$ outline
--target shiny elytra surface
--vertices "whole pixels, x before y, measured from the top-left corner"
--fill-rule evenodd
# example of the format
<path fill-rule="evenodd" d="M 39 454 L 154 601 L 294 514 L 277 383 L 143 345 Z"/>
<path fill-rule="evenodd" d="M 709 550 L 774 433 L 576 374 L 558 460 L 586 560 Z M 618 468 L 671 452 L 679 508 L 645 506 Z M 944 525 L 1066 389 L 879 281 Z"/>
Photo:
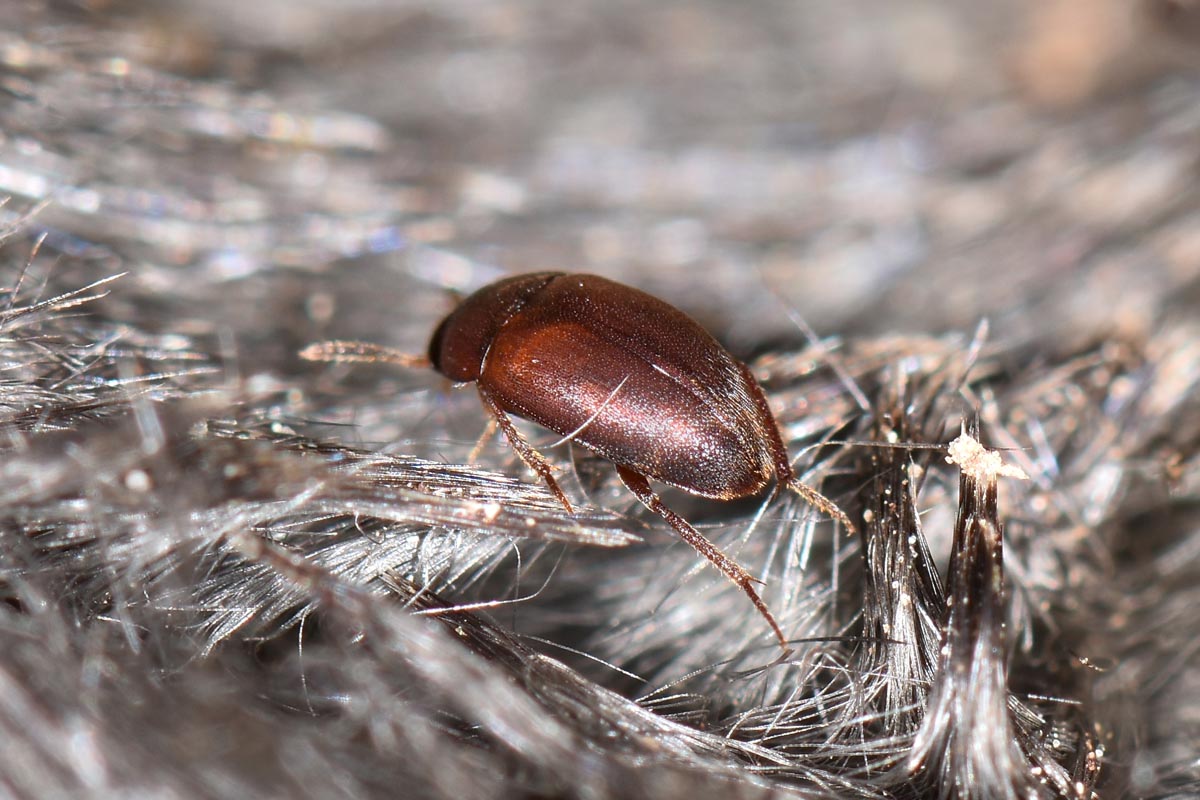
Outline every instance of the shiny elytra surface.
<path fill-rule="evenodd" d="M 773 418 L 756 404 L 751 374 L 695 321 L 671 305 L 636 289 L 597 276 L 540 272 L 490 284 L 469 297 L 439 326 L 430 347 L 434 367 L 455 381 L 475 380 L 505 411 L 530 420 L 646 476 L 705 497 L 731 499 L 756 493 L 765 487 L 774 473 L 771 444 L 778 436 Z"/>

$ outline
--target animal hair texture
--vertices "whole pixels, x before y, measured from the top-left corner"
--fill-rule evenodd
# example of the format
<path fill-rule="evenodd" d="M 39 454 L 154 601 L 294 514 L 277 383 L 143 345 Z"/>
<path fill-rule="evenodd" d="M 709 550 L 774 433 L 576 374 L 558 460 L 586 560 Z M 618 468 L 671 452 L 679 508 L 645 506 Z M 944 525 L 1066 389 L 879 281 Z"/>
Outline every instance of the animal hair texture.
<path fill-rule="evenodd" d="M 0 764 L 0 798 L 612 798 L 1182 798 L 1200 795 L 1200 158 L 1200 107 L 1190 3 L 1136 3 L 1127 27 L 1104 28 L 1115 3 L 930 3 L 656 4 L 586 2 L 65 2 L 0 0 Z M 724 504 L 664 489 L 667 502 L 749 570 L 792 645 L 783 653 L 750 603 L 621 486 L 611 464 L 528 423 L 519 428 L 549 458 L 577 513 L 568 513 L 487 425 L 477 394 L 426 371 L 376 363 L 313 363 L 297 355 L 314 341 L 357 340 L 418 354 L 455 299 L 507 274 L 548 269 L 591 272 L 636 285 L 691 313 L 748 364 L 765 389 L 801 478 L 856 520 L 856 534 L 789 494 Z"/>

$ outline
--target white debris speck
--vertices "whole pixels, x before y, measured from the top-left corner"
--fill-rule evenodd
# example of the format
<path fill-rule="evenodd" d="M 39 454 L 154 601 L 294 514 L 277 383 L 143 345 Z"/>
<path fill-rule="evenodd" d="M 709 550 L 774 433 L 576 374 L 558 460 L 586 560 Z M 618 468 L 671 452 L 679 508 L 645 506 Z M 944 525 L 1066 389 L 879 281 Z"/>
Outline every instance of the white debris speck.
<path fill-rule="evenodd" d="M 152 487 L 152 482 L 150 476 L 144 470 L 138 469 L 133 469 L 125 474 L 125 484 L 126 488 L 133 492 L 142 493 L 149 491 Z"/>
<path fill-rule="evenodd" d="M 1028 475 L 1021 469 L 1014 465 L 1004 464 L 998 452 L 989 450 L 972 437 L 964 433 L 952 441 L 948 447 L 947 463 L 957 464 L 962 472 L 978 479 L 994 479 L 998 477 L 1009 477 L 1028 480 Z"/>

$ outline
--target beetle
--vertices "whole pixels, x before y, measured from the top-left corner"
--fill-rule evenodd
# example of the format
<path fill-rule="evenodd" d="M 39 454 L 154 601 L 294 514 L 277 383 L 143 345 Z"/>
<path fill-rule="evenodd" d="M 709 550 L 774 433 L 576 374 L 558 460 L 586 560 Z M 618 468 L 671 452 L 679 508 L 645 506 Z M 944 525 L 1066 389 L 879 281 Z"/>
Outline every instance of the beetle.
<path fill-rule="evenodd" d="M 788 647 L 783 632 L 754 587 L 757 580 L 663 502 L 648 481 L 652 479 L 706 498 L 726 501 L 756 495 L 775 479 L 774 498 L 785 486 L 853 531 L 853 523 L 837 505 L 798 480 L 764 392 L 746 365 L 729 354 L 703 327 L 680 310 L 642 291 L 598 276 L 557 272 L 540 272 L 509 277 L 483 287 L 463 300 L 434 330 L 426 359 L 361 342 L 334 341 L 315 344 L 300 353 L 305 359 L 328 361 L 387 361 L 411 366 L 428 365 L 456 383 L 474 383 L 484 406 L 524 463 L 538 474 L 568 512 L 574 511 L 545 457 L 523 438 L 509 415 L 525 418 L 589 449 L 613 463 L 624 485 L 650 510 L 662 517 L 687 543 L 742 589 L 769 625 L 782 648 Z"/>

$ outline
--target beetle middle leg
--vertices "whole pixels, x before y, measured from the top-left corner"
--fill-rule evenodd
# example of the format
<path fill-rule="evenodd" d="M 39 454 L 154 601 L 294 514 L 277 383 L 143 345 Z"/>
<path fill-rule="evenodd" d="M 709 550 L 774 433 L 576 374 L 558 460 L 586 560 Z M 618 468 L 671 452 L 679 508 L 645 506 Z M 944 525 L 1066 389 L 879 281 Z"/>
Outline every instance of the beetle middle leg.
<path fill-rule="evenodd" d="M 757 581 L 739 564 L 729 557 L 679 515 L 666 506 L 652 489 L 644 475 L 617 464 L 618 474 L 628 489 L 650 510 L 659 515 L 691 546 L 723 574 L 741 588 L 770 626 L 782 648 L 788 649 L 787 640 L 775 619 L 753 586 Z"/>
<path fill-rule="evenodd" d="M 482 453 L 484 448 L 494 435 L 498 425 L 497 419 L 493 416 L 489 417 L 485 429 L 468 455 L 468 464 L 474 465 L 477 461 Z"/>
<path fill-rule="evenodd" d="M 551 466 L 545 457 L 528 443 L 517 429 L 505 411 L 485 389 L 479 386 L 479 394 L 484 405 L 504 433 L 509 442 L 523 462 L 546 482 L 547 486 L 563 505 L 568 513 L 573 513 L 574 508 L 554 477 Z"/>
<path fill-rule="evenodd" d="M 775 463 L 775 470 L 777 483 L 772 495 L 772 499 L 780 493 L 785 486 L 798 494 L 810 505 L 838 520 L 852 534 L 856 533 L 856 527 L 845 512 L 832 501 L 797 478 L 788 452 L 776 424 L 771 426 L 769 431 L 771 452 Z M 764 420 L 774 420 L 765 394 L 746 365 L 740 364 L 741 369 L 746 378 L 754 400 Z"/>

